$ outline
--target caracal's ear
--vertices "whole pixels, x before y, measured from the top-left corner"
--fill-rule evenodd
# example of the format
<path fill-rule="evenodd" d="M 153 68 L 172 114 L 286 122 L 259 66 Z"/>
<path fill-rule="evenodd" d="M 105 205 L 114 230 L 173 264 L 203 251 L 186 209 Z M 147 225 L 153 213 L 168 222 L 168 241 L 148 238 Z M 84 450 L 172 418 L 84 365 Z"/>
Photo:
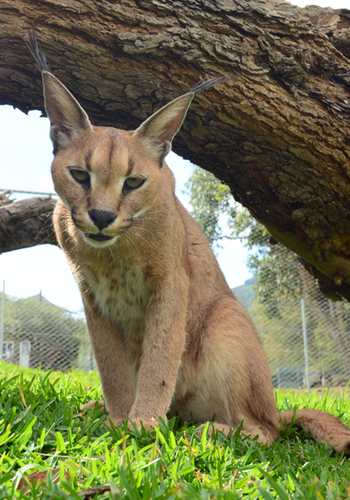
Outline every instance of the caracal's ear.
<path fill-rule="evenodd" d="M 165 157 L 171 149 L 172 140 L 179 131 L 183 123 L 191 103 L 196 94 L 207 90 L 217 84 L 226 80 L 226 76 L 220 76 L 200 83 L 196 85 L 187 93 L 175 99 L 156 112 L 143 122 L 133 134 L 143 139 L 159 160 L 161 167 Z"/>
<path fill-rule="evenodd" d="M 175 99 L 156 112 L 143 122 L 137 129 L 134 134 L 143 140 L 159 160 L 161 166 L 165 157 L 171 149 L 171 144 L 173 139 L 180 129 L 186 116 L 188 110 L 195 93 L 191 91 Z"/>
<path fill-rule="evenodd" d="M 42 76 L 45 108 L 51 124 L 51 129 L 50 134 L 54 147 L 54 153 L 68 145 L 70 141 L 84 130 L 92 128 L 88 115 L 75 98 L 63 84 L 54 75 L 47 71 L 42 71 Z"/>

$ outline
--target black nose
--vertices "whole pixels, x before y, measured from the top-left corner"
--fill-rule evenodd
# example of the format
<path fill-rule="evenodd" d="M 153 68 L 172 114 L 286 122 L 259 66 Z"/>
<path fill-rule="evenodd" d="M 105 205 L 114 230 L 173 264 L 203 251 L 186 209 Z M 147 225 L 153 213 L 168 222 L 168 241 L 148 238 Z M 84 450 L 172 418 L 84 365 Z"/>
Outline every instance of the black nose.
<path fill-rule="evenodd" d="M 116 214 L 110 211 L 92 209 L 88 211 L 88 213 L 91 219 L 97 227 L 101 230 L 110 225 L 116 218 Z"/>

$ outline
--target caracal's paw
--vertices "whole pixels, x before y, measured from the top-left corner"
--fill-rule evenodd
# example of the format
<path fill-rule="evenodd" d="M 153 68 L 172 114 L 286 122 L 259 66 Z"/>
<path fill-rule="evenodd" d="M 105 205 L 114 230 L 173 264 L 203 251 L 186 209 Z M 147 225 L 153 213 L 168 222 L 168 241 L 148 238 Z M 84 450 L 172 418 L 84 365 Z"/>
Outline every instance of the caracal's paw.
<path fill-rule="evenodd" d="M 144 429 L 147 430 L 151 430 L 159 425 L 159 423 L 160 423 L 158 418 L 151 418 L 133 417 L 129 417 L 128 420 L 128 428 L 131 430 L 135 429 L 140 430 Z"/>
<path fill-rule="evenodd" d="M 113 429 L 113 428 L 121 426 L 127 422 L 127 418 L 125 417 L 113 417 L 110 415 L 108 415 L 106 420 L 106 424 L 109 428 Z"/>
<path fill-rule="evenodd" d="M 231 431 L 232 433 L 232 427 L 231 427 L 226 424 L 219 423 L 215 422 L 207 422 L 198 426 L 196 430 L 196 435 L 200 438 L 205 431 L 209 437 L 213 437 L 213 436 L 216 432 L 220 432 L 227 436 Z"/>
<path fill-rule="evenodd" d="M 105 404 L 104 400 L 91 400 L 84 404 L 80 405 L 80 416 L 84 415 L 87 411 L 95 409 L 105 410 Z"/>
<path fill-rule="evenodd" d="M 126 418 L 120 417 L 121 418 L 112 417 L 108 414 L 107 421 L 107 426 L 112 429 L 116 427 L 126 425 L 127 429 L 131 431 L 134 430 L 139 430 L 139 431 L 143 429 L 148 430 L 152 430 L 160 424 L 160 420 L 157 418 L 153 418 L 131 417 Z M 166 420 L 165 416 L 162 420 Z"/>

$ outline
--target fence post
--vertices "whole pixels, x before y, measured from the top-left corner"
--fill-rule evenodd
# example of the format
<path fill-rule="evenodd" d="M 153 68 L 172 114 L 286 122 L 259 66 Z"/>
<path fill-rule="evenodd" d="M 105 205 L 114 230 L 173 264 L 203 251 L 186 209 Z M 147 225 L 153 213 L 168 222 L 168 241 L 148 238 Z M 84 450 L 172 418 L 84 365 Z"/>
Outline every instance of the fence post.
<path fill-rule="evenodd" d="M 305 312 L 305 304 L 303 296 L 300 300 L 301 311 L 302 327 L 303 338 L 304 350 L 304 361 L 305 379 L 305 383 L 306 387 L 309 391 L 310 387 L 309 374 L 309 366 L 308 347 L 307 328 Z"/>
<path fill-rule="evenodd" d="M 31 344 L 29 340 L 25 340 L 20 342 L 19 347 L 19 362 L 20 366 L 26 367 L 30 367 L 30 358 Z"/>
<path fill-rule="evenodd" d="M 3 359 L 3 352 L 4 332 L 4 326 L 5 318 L 4 320 L 5 314 L 5 282 L 3 279 L 2 286 L 2 292 L 0 304 L 0 360 Z"/>

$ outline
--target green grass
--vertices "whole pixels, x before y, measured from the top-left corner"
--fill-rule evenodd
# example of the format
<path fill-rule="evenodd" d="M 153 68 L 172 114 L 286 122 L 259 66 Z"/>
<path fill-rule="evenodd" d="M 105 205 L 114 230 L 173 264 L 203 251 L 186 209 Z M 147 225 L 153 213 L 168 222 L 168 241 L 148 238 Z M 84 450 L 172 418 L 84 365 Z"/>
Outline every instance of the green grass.
<path fill-rule="evenodd" d="M 206 499 L 271 498 L 290 499 L 338 499 L 350 497 L 350 460 L 335 454 L 328 448 L 309 439 L 305 435 L 289 430 L 269 449 L 240 436 L 238 432 L 227 438 L 219 433 L 210 436 L 205 430 L 200 437 L 194 426 L 188 427 L 172 420 L 151 432 L 139 431 L 128 432 L 124 427 L 110 431 L 105 423 L 105 415 L 99 410 L 92 410 L 81 416 L 78 409 L 83 402 L 101 397 L 97 375 L 72 372 L 68 374 L 49 373 L 22 369 L 2 363 L 0 369 L 0 499 L 24 498 L 41 499 L 64 499 L 87 498 L 86 489 L 108 484 L 112 489 L 94 498 L 160 499 L 171 498 Z M 282 409 L 307 406 L 314 407 L 334 413 L 350 425 L 350 403 L 345 393 L 339 392 L 325 394 L 284 391 L 277 394 L 278 406 Z M 43 472 L 43 481 L 34 482 L 32 474 Z M 22 486 L 28 477 L 27 487 Z"/>

